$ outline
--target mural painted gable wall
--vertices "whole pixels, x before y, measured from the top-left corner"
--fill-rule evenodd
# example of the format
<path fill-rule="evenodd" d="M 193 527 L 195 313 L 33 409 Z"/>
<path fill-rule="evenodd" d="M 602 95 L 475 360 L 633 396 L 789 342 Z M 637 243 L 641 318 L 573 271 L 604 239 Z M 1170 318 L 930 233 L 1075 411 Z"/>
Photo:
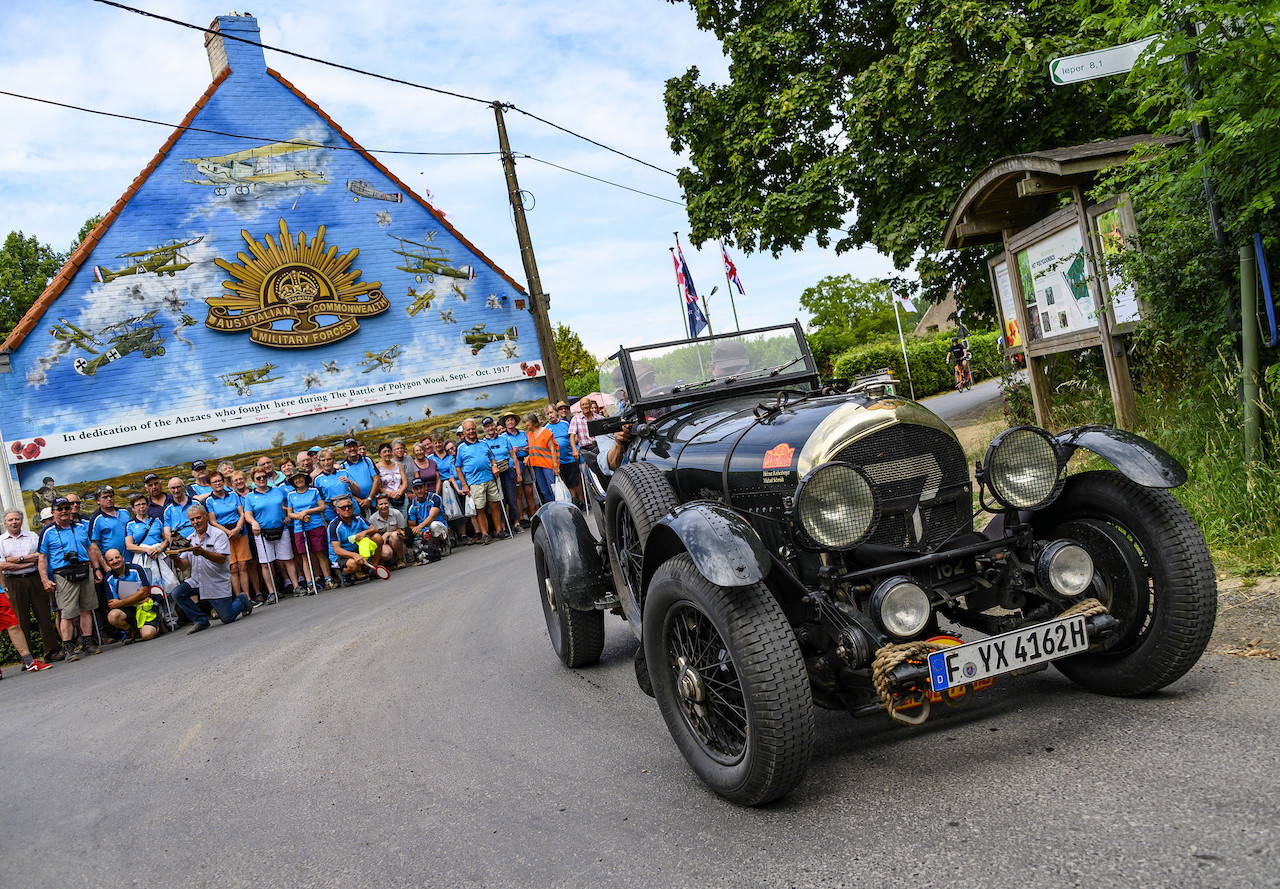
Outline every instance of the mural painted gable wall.
<path fill-rule="evenodd" d="M 295 89 L 266 68 L 261 48 L 226 40 L 231 71 L 199 108 L 190 126 L 211 132 L 185 131 L 135 191 L 76 273 L 13 353 L 11 372 L 0 377 L 6 403 L 5 442 L 24 488 L 32 491 L 46 475 L 74 480 L 112 477 L 114 473 L 294 442 L 413 422 L 474 406 L 478 412 L 545 397 L 536 332 L 519 286 L 354 145 Z M 258 37 L 252 17 L 220 17 L 223 32 Z"/>

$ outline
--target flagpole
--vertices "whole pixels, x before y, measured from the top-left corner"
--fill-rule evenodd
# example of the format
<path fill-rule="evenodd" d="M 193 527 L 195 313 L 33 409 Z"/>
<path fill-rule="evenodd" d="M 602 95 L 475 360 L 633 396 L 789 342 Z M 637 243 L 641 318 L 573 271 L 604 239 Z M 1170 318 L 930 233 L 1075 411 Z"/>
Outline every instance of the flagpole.
<path fill-rule="evenodd" d="M 686 332 L 686 339 L 692 338 L 690 333 L 688 312 L 685 298 L 679 280 L 679 276 L 677 276 L 677 288 L 678 300 L 680 304 L 684 328 Z M 675 247 L 669 248 L 673 260 L 673 267 L 677 267 L 677 262 L 675 256 Z"/>
<path fill-rule="evenodd" d="M 725 266 L 724 273 L 726 278 L 727 290 L 729 296 L 734 317 L 736 331 L 740 331 L 740 325 L 737 314 L 733 293 L 734 288 L 730 278 L 727 265 Z M 723 239 L 718 239 L 722 250 L 722 261 L 727 254 Z"/>
<path fill-rule="evenodd" d="M 900 338 L 900 343 L 904 360 L 912 400 L 915 401 L 914 388 L 905 346 L 905 339 L 903 333 L 900 317 L 900 309 L 898 301 L 896 297 L 892 297 L 895 310 L 895 318 L 897 325 Z"/>

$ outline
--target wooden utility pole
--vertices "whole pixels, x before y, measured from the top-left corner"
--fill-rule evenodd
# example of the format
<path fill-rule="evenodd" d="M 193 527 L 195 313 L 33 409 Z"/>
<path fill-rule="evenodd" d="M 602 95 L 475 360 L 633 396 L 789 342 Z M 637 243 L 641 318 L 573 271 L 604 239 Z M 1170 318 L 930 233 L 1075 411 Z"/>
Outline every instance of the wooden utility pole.
<path fill-rule="evenodd" d="M 549 300 L 542 290 L 516 174 L 514 158 L 510 148 L 504 121 L 502 103 L 495 101 L 491 104 L 494 109 L 503 164 L 530 298 L 530 310 L 534 318 L 543 364 L 548 395 L 552 403 L 566 399 L 565 386 L 548 314 Z"/>

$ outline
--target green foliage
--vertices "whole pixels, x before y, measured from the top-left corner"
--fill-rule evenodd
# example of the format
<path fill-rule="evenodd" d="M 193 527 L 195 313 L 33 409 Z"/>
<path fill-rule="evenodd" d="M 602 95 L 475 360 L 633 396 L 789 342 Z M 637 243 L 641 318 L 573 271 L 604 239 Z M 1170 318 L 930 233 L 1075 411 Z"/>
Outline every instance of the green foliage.
<path fill-rule="evenodd" d="M 0 633 L 0 665 L 16 664 L 22 662 L 7 633 Z M 41 636 L 33 621 L 30 626 L 22 626 L 29 650 L 37 657 L 40 657 L 43 651 Z"/>
<path fill-rule="evenodd" d="M 587 351 L 580 338 L 567 324 L 556 322 L 553 332 L 553 338 L 562 373 L 565 378 L 581 375 L 595 370 L 598 364 L 597 360 Z"/>
<path fill-rule="evenodd" d="M 73 252 L 85 239 L 100 222 L 103 218 L 102 214 L 96 214 L 85 221 L 80 228 L 78 232 L 75 240 L 69 248 L 68 253 Z"/>
<path fill-rule="evenodd" d="M 570 377 L 565 378 L 566 395 L 581 397 L 596 391 L 599 383 L 599 375 L 596 369 Z"/>
<path fill-rule="evenodd" d="M 65 260 L 65 256 L 40 243 L 35 237 L 26 237 L 19 230 L 9 234 L 0 250 L 0 337 L 6 337 L 19 322 L 46 287 L 47 280 L 57 272 Z"/>
<path fill-rule="evenodd" d="M 945 361 L 952 334 L 942 333 L 929 339 L 911 338 L 906 341 L 907 358 L 911 369 L 910 377 L 916 398 L 922 398 L 954 387 L 954 367 Z M 902 384 L 898 389 L 900 394 L 910 392 L 901 345 L 897 340 L 884 339 L 847 352 L 836 360 L 834 369 L 837 377 L 852 379 L 860 374 L 873 372 L 888 367 Z M 969 339 L 972 375 L 975 382 L 998 375 L 1003 364 L 997 348 L 998 331 L 973 334 Z"/>
<path fill-rule="evenodd" d="M 951 283 L 971 319 L 990 317 L 992 306 L 982 250 L 940 252 L 941 236 L 954 200 L 976 173 L 999 157 L 1125 134 L 1133 129 L 1134 92 L 1112 82 L 1094 81 L 1067 90 L 1053 86 L 1046 75 L 1048 60 L 1082 40 L 1105 46 L 1103 24 L 1091 21 L 1085 28 L 1070 4 L 967 0 L 878 1 L 851 4 L 840 0 L 769 0 L 751 4 L 720 0 L 689 0 L 701 27 L 719 37 L 730 60 L 730 83 L 706 85 L 695 68 L 667 83 L 665 101 L 673 150 L 688 151 L 690 166 L 679 171 L 695 244 L 723 235 L 745 251 L 800 249 L 808 237 L 841 250 L 870 245 L 891 256 L 900 270 L 916 265 L 920 288 L 931 302 L 939 302 Z"/>
<path fill-rule="evenodd" d="M 706 342 L 695 342 L 660 355 L 641 352 L 633 353 L 633 359 L 638 358 L 648 361 L 653 365 L 658 385 L 670 385 L 680 381 L 688 383 L 710 378 L 709 362 L 711 350 Z M 784 334 L 766 339 L 744 341 L 752 369 L 770 368 L 786 363 L 797 357 L 799 351 L 795 337 L 789 331 Z"/>
<path fill-rule="evenodd" d="M 817 363 L 825 371 L 830 370 L 834 358 L 839 354 L 884 335 L 895 333 L 897 329 L 891 284 L 886 281 L 863 281 L 847 275 L 829 276 L 803 291 L 800 297 L 800 306 L 810 314 L 811 330 L 807 337 Z M 913 328 L 918 315 L 908 315 L 907 321 Z"/>

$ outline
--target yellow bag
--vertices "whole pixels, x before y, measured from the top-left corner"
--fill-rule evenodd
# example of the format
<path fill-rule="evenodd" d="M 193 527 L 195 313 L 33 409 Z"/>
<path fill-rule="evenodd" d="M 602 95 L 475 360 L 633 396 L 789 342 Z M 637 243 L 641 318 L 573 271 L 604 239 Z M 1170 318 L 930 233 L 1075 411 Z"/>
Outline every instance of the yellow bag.
<path fill-rule="evenodd" d="M 372 557 L 378 548 L 378 544 L 370 538 L 366 537 L 359 540 L 357 544 L 357 550 L 360 556 L 366 559 Z"/>
<path fill-rule="evenodd" d="M 135 609 L 135 618 L 137 627 L 141 628 L 150 622 L 158 619 L 158 612 L 156 604 L 153 599 L 147 598 L 137 605 Z"/>

